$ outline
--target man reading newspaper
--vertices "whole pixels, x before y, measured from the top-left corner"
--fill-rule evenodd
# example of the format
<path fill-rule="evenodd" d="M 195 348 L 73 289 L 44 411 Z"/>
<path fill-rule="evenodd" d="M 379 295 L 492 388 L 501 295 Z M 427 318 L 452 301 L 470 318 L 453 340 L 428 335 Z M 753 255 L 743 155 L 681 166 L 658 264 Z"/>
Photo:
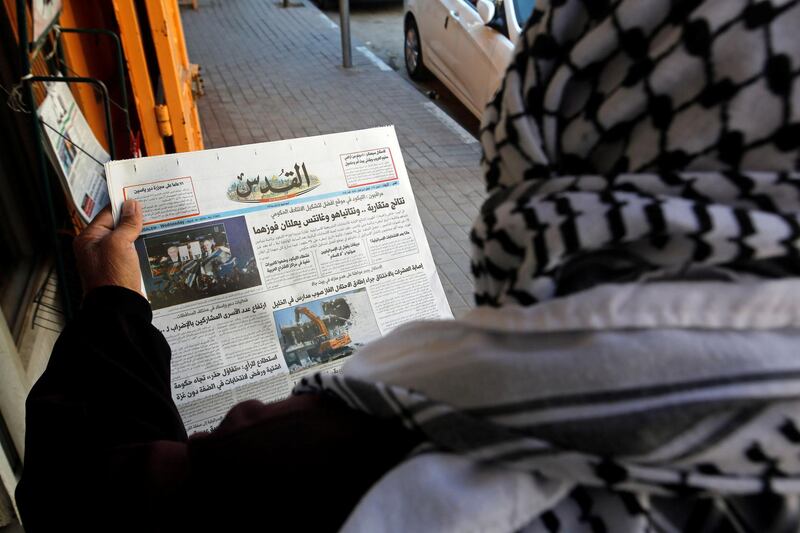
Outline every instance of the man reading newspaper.
<path fill-rule="evenodd" d="M 306 374 L 294 391 L 304 394 L 270 406 L 251 401 L 234 407 L 215 430 L 188 438 L 171 396 L 168 345 L 151 324 L 151 308 L 139 293 L 140 273 L 133 244 L 141 225 L 138 206 L 128 202 L 116 231 L 106 210 L 79 239 L 77 249 L 87 294 L 82 314 L 61 336 L 48 369 L 29 397 L 26 469 L 18 491 L 22 513 L 31 531 L 77 529 L 126 530 L 312 530 L 443 532 L 738 532 L 797 531 L 800 524 L 800 338 L 800 80 L 800 2 L 667 1 L 613 2 L 566 0 L 537 3 L 500 91 L 487 108 L 481 135 L 488 195 L 470 235 L 477 308 L 458 321 L 417 321 L 370 343 L 350 358 L 340 374 Z M 230 193 L 249 199 L 258 180 L 244 182 Z M 401 305 L 415 295 L 399 291 L 392 296 Z"/>

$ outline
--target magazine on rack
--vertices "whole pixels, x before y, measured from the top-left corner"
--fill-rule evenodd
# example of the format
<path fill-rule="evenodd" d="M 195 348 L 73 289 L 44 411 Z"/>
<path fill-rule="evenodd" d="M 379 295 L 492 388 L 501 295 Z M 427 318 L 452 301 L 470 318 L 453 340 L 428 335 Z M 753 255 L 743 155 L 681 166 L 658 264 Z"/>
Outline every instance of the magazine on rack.
<path fill-rule="evenodd" d="M 411 320 L 452 317 L 422 226 L 394 128 L 384 127 L 369 130 L 106 163 L 106 173 L 115 220 L 125 198 L 140 201 L 144 216 L 144 230 L 136 245 L 143 275 L 143 289 L 154 310 L 154 325 L 163 332 L 172 349 L 172 394 L 189 433 L 213 429 L 232 405 L 246 399 L 274 401 L 284 398 L 302 377 L 315 372 L 338 372 L 345 360 L 366 343 Z"/>
<path fill-rule="evenodd" d="M 64 83 L 49 83 L 47 87 L 47 95 L 38 109 L 38 113 L 46 139 L 45 150 L 56 171 L 63 189 L 72 206 L 79 216 L 82 224 L 88 224 L 109 202 L 103 166 L 110 158 L 95 136 L 77 104 L 68 85 Z"/>

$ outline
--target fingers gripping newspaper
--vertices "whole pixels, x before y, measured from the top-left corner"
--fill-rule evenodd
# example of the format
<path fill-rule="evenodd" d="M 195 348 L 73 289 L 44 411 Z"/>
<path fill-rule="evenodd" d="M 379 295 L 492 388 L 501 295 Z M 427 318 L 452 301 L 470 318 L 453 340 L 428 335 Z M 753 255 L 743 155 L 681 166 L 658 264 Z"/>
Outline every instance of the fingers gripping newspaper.
<path fill-rule="evenodd" d="M 144 232 L 135 244 L 140 260 L 144 291 L 154 310 L 154 325 L 164 334 L 172 349 L 172 393 L 189 433 L 215 428 L 232 405 L 247 399 L 275 401 L 286 397 L 299 379 L 312 372 L 338 372 L 346 359 L 364 344 L 411 320 L 452 318 L 420 219 L 393 126 L 362 131 L 107 163 L 106 172 L 115 221 L 125 198 L 140 201 L 144 216 Z"/>

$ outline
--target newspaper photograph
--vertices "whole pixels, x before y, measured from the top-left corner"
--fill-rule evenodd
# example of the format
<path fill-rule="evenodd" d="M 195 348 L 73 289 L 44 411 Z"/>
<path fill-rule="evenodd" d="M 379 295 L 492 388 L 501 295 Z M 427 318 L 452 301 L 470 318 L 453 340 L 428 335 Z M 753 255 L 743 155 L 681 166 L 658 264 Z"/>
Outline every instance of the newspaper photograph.
<path fill-rule="evenodd" d="M 365 287 L 355 291 L 335 295 L 273 312 L 283 356 L 289 370 L 293 374 L 314 366 L 344 358 L 353 353 L 356 348 L 381 335 Z"/>
<path fill-rule="evenodd" d="M 247 398 L 270 402 L 285 398 L 300 379 L 316 372 L 339 372 L 346 359 L 367 343 L 412 320 L 453 318 L 431 255 L 393 126 L 362 131 L 106 163 L 112 208 L 116 221 L 123 201 L 132 197 L 141 203 L 145 228 L 135 244 L 142 272 L 142 288 L 154 311 L 154 325 L 164 334 L 172 349 L 172 392 L 189 434 L 213 429 L 233 405 Z"/>
<path fill-rule="evenodd" d="M 143 263 L 141 267 L 146 292 L 154 309 L 159 309 L 215 296 L 219 296 L 260 285 L 259 272 L 247 230 L 244 217 L 236 217 L 219 222 L 208 223 L 185 227 L 178 231 L 172 230 L 150 235 L 136 242 L 137 252 Z"/>
<path fill-rule="evenodd" d="M 111 158 L 97 140 L 76 102 L 67 84 L 63 83 L 52 83 L 47 85 L 47 96 L 39 107 L 38 112 L 47 141 L 46 146 L 48 156 L 55 168 L 63 188 L 84 222 L 88 224 L 108 203 L 109 199 L 105 177 L 104 164 Z"/>

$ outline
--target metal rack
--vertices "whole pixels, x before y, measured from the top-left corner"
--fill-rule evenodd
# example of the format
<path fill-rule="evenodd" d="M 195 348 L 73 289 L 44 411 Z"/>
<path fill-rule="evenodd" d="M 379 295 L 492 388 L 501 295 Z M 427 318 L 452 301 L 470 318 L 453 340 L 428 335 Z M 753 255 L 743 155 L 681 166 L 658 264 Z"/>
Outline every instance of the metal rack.
<path fill-rule="evenodd" d="M 110 30 L 93 28 L 63 28 L 58 23 L 59 14 L 52 25 L 38 38 L 36 43 L 29 43 L 26 0 L 16 0 L 17 23 L 20 67 L 23 74 L 20 80 L 24 90 L 25 106 L 30 110 L 31 124 L 36 152 L 37 166 L 42 182 L 43 199 L 46 210 L 50 236 L 55 255 L 55 264 L 65 318 L 70 319 L 74 313 L 74 296 L 68 282 L 66 261 L 59 238 L 60 223 L 57 219 L 49 168 L 46 157 L 44 143 L 46 134 L 36 111 L 37 107 L 32 84 L 43 82 L 92 85 L 102 97 L 110 159 L 116 159 L 116 151 L 111 112 L 111 99 L 106 85 L 99 79 L 82 76 L 58 76 L 58 69 L 49 68 L 52 72 L 48 75 L 34 75 L 31 68 L 32 60 L 42 50 L 42 44 L 53 31 L 57 32 L 55 42 L 60 55 L 61 33 L 93 34 L 110 37 L 115 43 L 123 104 L 121 108 L 124 113 L 128 132 L 131 132 L 123 53 L 119 36 Z M 61 55 L 58 57 L 63 65 L 67 65 Z"/>

